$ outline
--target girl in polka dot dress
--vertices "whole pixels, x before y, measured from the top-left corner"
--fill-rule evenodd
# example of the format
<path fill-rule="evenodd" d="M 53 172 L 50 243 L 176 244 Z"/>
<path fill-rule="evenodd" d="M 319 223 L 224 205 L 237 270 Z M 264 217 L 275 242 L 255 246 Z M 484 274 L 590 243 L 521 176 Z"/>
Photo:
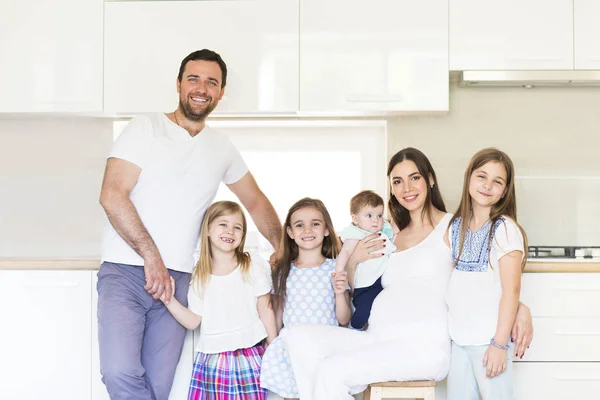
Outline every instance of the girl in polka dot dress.
<path fill-rule="evenodd" d="M 316 199 L 304 198 L 297 202 L 290 208 L 285 222 L 281 248 L 282 254 L 273 272 L 273 293 L 271 297 L 276 316 L 279 335 L 268 347 L 263 357 L 261 372 L 261 386 L 287 399 L 299 397 L 295 381 L 283 339 L 287 329 L 296 324 L 346 325 L 350 322 L 351 312 L 346 271 L 335 272 L 335 258 L 339 252 L 339 245 L 330 216 L 323 203 Z"/>

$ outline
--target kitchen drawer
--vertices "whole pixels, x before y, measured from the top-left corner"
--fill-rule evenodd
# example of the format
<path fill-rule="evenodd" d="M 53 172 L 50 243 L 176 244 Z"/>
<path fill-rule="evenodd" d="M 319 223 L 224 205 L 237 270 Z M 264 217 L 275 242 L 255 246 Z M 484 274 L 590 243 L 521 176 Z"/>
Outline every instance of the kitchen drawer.
<path fill-rule="evenodd" d="M 533 318 L 534 329 L 534 339 L 530 347 L 526 352 L 522 361 L 559 361 L 563 362 L 588 361 L 600 362 L 600 318 Z"/>
<path fill-rule="evenodd" d="M 596 399 L 600 398 L 600 363 L 529 363 L 522 362 L 514 364 L 515 378 L 515 400 L 549 400 Z"/>
<path fill-rule="evenodd" d="M 578 317 L 583 318 L 587 317 L 596 318 L 600 317 L 600 273 L 527 273 L 523 275 L 521 289 L 521 301 L 530 307 L 533 317 Z"/>

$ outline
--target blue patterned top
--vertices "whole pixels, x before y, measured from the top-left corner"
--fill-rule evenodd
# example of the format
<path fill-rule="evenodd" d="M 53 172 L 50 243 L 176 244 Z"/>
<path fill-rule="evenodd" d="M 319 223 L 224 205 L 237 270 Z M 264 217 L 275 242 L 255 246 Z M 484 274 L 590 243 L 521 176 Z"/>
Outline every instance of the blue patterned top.
<path fill-rule="evenodd" d="M 504 218 L 500 217 L 495 223 L 492 230 L 491 220 L 477 231 L 472 232 L 467 228 L 461 256 L 455 268 L 458 270 L 466 272 L 486 272 L 489 267 L 489 262 L 490 244 L 498 227 L 504 222 Z M 452 223 L 450 229 L 451 236 L 452 258 L 456 260 L 459 252 L 460 232 L 462 218 L 458 217 Z"/>
<path fill-rule="evenodd" d="M 287 283 L 285 303 L 283 309 L 283 324 L 287 329 L 298 323 L 304 324 L 308 323 L 338 326 L 338 322 L 335 313 L 335 295 L 332 280 L 331 273 L 335 272 L 335 259 L 327 259 L 322 265 L 312 268 L 297 268 L 292 263 L 290 273 L 287 279 Z"/>

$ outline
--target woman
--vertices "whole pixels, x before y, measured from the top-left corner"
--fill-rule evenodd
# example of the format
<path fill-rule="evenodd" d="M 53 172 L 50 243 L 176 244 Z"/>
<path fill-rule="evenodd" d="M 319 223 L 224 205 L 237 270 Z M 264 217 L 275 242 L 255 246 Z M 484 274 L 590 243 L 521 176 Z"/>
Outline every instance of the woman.
<path fill-rule="evenodd" d="M 299 325 L 291 329 L 286 339 L 286 343 L 300 394 L 302 400 L 331 400 L 352 399 L 351 394 L 362 392 L 367 384 L 380 381 L 443 380 L 448 373 L 450 356 L 450 342 L 447 325 L 447 311 L 445 296 L 453 265 L 450 250 L 444 240 L 451 216 L 446 211 L 433 169 L 427 157 L 417 149 L 407 148 L 393 156 L 388 167 L 390 190 L 389 206 L 391 215 L 399 230 L 394 242 L 398 250 L 390 256 L 382 280 L 383 290 L 374 301 L 367 331 L 360 331 L 328 326 Z M 383 247 L 382 240 L 372 240 L 377 236 L 371 235 L 360 241 L 347 264 L 350 282 L 355 264 L 377 256 L 370 253 Z M 517 352 L 522 353 L 531 340 L 532 331 L 529 310 L 521 306 L 512 332 L 518 337 Z"/>

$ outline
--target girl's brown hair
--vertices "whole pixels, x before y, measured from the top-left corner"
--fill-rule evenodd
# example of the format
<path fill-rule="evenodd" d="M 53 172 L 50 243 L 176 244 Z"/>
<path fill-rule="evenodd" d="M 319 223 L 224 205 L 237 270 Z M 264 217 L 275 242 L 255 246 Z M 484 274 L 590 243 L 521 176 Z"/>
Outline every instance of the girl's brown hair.
<path fill-rule="evenodd" d="M 435 172 L 430 162 L 423 152 L 417 149 L 408 147 L 398 152 L 389 160 L 387 173 L 388 181 L 391 179 L 391 172 L 396 165 L 406 160 L 414 162 L 420 175 L 427 181 L 427 191 L 422 214 L 423 219 L 428 218 L 429 222 L 433 225 L 432 206 L 443 212 L 447 211 L 440 191 Z M 411 223 L 411 218 L 408 210 L 402 206 L 395 197 L 390 184 L 388 207 L 392 218 L 397 227 L 401 230 L 407 227 Z M 433 188 L 429 183 L 430 179 L 433 180 Z"/>
<path fill-rule="evenodd" d="M 212 271 L 212 249 L 209 234 L 210 225 L 218 218 L 225 215 L 230 215 L 238 213 L 241 215 L 243 223 L 243 229 L 241 242 L 235 250 L 235 255 L 244 279 L 248 278 L 251 262 L 250 256 L 244 249 L 247 230 L 247 223 L 242 209 L 240 205 L 234 202 L 228 201 L 220 201 L 212 204 L 207 210 L 204 216 L 200 233 L 200 257 L 192 275 L 192 281 L 200 294 L 199 288 L 205 288 L 210 279 Z"/>
<path fill-rule="evenodd" d="M 522 263 L 522 269 L 525 266 L 528 255 L 528 243 L 526 233 L 517 221 L 517 217 L 516 194 L 514 182 L 515 171 L 512 161 L 507 154 L 495 148 L 486 148 L 477 152 L 472 158 L 464 174 L 464 181 L 461 201 L 450 223 L 461 217 L 461 222 L 458 255 L 455 264 L 459 261 L 462 254 L 467 228 L 471 217 L 472 209 L 472 201 L 469 191 L 471 177 L 474 171 L 490 162 L 496 162 L 502 164 L 506 171 L 506 181 L 505 194 L 497 203 L 492 206 L 490 213 L 490 223 L 493 228 L 497 222 L 502 216 L 508 216 L 515 222 L 523 237 L 524 245 L 524 255 Z M 490 232 L 488 240 L 488 251 L 491 251 L 491 243 L 493 235 L 493 229 Z"/>
<path fill-rule="evenodd" d="M 295 212 L 304 208 L 312 208 L 318 211 L 323 215 L 325 228 L 330 234 L 324 238 L 322 245 L 321 254 L 327 258 L 336 258 L 340 251 L 340 247 L 334 227 L 330 216 L 325 206 L 321 200 L 309 198 L 303 198 L 295 203 L 289 210 L 284 223 L 281 243 L 280 248 L 281 253 L 273 272 L 273 294 L 271 298 L 275 310 L 283 306 L 286 295 L 286 284 L 291 268 L 291 263 L 298 259 L 299 251 L 298 246 L 292 238 L 290 238 L 287 232 L 287 227 L 291 228 L 291 220 L 292 216 Z"/>

